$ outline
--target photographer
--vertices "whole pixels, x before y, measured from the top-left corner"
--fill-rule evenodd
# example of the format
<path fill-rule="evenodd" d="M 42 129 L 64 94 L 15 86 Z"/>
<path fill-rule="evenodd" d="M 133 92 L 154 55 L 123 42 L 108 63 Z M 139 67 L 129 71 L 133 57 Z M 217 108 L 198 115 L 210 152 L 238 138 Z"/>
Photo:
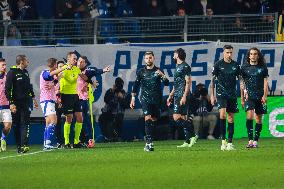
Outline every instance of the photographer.
<path fill-rule="evenodd" d="M 194 111 L 193 125 L 194 125 L 195 134 L 199 136 L 204 127 L 209 126 L 207 139 L 215 139 L 213 135 L 214 130 L 217 122 L 217 118 L 215 114 L 213 113 L 209 113 L 212 111 L 213 107 L 210 102 L 210 99 L 208 94 L 208 90 L 206 89 L 204 84 L 200 83 L 199 83 L 196 90 L 194 91 L 193 95 L 196 100 L 197 105 L 196 106 L 198 107 L 195 113 Z"/>
<path fill-rule="evenodd" d="M 123 90 L 124 81 L 119 77 L 118 76 L 115 80 L 115 85 L 111 88 L 107 90 L 105 95 L 104 98 L 105 105 L 102 109 L 102 113 L 99 119 L 99 123 L 100 123 L 102 133 L 108 141 L 117 141 L 121 140 L 121 137 L 124 115 L 126 107 L 128 107 L 128 102 L 127 95 L 124 89 Z"/>

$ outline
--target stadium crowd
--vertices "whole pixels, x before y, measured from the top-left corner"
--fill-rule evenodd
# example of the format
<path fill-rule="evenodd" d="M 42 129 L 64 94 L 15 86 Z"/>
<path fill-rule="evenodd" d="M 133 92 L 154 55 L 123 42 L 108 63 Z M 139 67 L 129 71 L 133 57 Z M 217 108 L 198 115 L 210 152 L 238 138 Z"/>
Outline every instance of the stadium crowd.
<path fill-rule="evenodd" d="M 20 20 L 43 19 L 63 19 L 86 18 L 103 17 L 107 18 L 118 17 L 130 17 L 134 16 L 143 17 L 168 16 L 176 15 L 180 7 L 184 8 L 186 15 L 206 15 L 206 7 L 211 8 L 215 15 L 234 14 L 248 14 L 271 13 L 278 12 L 280 15 L 284 13 L 284 0 L 225 0 L 227 1 L 219 0 L 93 0 L 47 0 L 43 1 L 39 0 L 1 0 L 0 3 L 0 20 Z"/>

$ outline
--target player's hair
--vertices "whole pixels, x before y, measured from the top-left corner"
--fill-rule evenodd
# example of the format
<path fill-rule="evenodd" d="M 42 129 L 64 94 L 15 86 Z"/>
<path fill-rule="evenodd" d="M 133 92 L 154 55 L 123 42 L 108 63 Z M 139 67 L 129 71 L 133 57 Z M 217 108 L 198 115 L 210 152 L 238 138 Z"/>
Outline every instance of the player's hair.
<path fill-rule="evenodd" d="M 65 62 L 61 60 L 58 60 L 57 62 L 57 66 L 59 64 L 65 64 Z"/>
<path fill-rule="evenodd" d="M 57 59 L 53 58 L 49 58 L 47 61 L 47 66 L 50 68 L 54 67 L 57 63 Z"/>
<path fill-rule="evenodd" d="M 184 61 L 186 57 L 186 54 L 184 49 L 180 48 L 177 49 L 173 52 L 176 53 L 177 53 L 180 60 Z"/>
<path fill-rule="evenodd" d="M 69 53 L 68 51 L 66 58 L 68 59 L 72 54 L 76 55 L 75 52 L 71 51 Z"/>
<path fill-rule="evenodd" d="M 154 54 L 153 51 L 146 51 L 144 55 L 144 56 L 148 55 L 152 55 L 154 58 Z"/>
<path fill-rule="evenodd" d="M 26 60 L 26 55 L 17 55 L 16 60 L 16 65 L 20 65 L 21 62 L 25 60 Z"/>
<path fill-rule="evenodd" d="M 88 60 L 86 56 L 81 56 L 79 57 L 86 61 L 87 64 Z"/>
<path fill-rule="evenodd" d="M 265 65 L 266 62 L 263 55 L 258 48 L 254 47 L 250 48 L 247 52 L 246 57 L 246 63 L 248 63 L 249 65 L 250 61 L 250 57 L 249 59 L 250 53 L 250 51 L 253 50 L 257 51 L 258 55 L 258 61 L 257 59 L 258 65 Z"/>
<path fill-rule="evenodd" d="M 5 62 L 6 60 L 4 58 L 0 58 L 0 62 Z"/>
<path fill-rule="evenodd" d="M 229 45 L 224 45 L 223 50 L 228 49 L 233 49 L 233 46 Z"/>

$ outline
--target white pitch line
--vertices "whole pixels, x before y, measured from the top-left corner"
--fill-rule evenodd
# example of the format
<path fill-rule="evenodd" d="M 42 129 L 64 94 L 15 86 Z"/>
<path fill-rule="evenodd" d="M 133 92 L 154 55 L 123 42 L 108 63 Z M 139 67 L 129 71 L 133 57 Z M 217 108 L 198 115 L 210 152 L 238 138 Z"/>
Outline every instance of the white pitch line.
<path fill-rule="evenodd" d="M 36 151 L 31 153 L 27 153 L 21 154 L 10 156 L 1 157 L 0 160 L 5 159 L 18 157 L 25 156 L 33 155 L 45 152 L 47 152 L 42 150 L 40 151 Z"/>

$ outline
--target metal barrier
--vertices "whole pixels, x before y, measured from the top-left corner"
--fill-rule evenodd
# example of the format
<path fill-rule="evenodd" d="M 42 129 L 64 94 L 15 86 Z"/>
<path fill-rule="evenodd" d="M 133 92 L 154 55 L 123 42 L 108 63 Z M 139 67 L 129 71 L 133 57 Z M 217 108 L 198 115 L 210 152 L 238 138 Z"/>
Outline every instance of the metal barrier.
<path fill-rule="evenodd" d="M 0 29 L 0 45 L 54 45 L 62 43 L 65 44 L 83 44 L 106 43 L 123 43 L 130 42 L 135 43 L 144 42 L 175 42 L 200 41 L 217 41 L 217 40 L 229 42 L 266 42 L 275 41 L 275 37 L 277 25 L 278 15 L 274 14 L 250 15 L 228 15 L 207 17 L 203 16 L 192 16 L 180 17 L 176 16 L 168 17 L 158 17 L 150 18 L 146 17 L 118 18 L 75 19 L 73 20 L 44 20 L 22 21 L 2 21 Z"/>

